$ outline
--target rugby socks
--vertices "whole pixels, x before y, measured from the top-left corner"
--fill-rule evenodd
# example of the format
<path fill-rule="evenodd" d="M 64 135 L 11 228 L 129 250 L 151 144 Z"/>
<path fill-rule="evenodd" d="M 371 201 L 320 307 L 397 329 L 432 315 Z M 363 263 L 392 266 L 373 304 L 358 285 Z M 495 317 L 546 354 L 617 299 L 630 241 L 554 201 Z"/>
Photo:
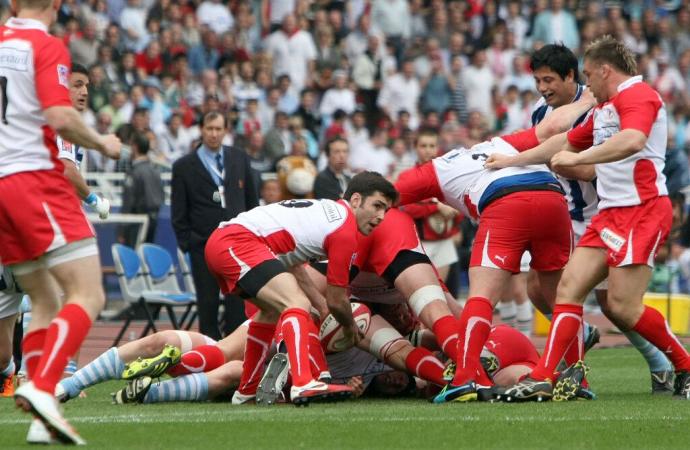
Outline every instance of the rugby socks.
<path fill-rule="evenodd" d="M 32 380 L 35 376 L 39 361 L 43 352 L 43 347 L 45 342 L 47 329 L 43 328 L 32 331 L 25 335 L 22 344 L 22 365 L 26 370 L 27 379 Z"/>
<path fill-rule="evenodd" d="M 286 347 L 290 364 L 290 373 L 292 377 L 293 387 L 301 387 L 311 382 L 313 379 L 311 372 L 309 357 L 309 322 L 312 320 L 308 312 L 298 308 L 288 308 L 281 315 L 281 330 Z"/>
<path fill-rule="evenodd" d="M 523 334 L 528 337 L 531 337 L 532 333 L 533 325 L 533 309 L 531 301 L 528 300 L 522 303 L 516 305 L 516 328 Z"/>
<path fill-rule="evenodd" d="M 458 330 L 458 320 L 450 314 L 435 321 L 432 326 L 432 330 L 442 351 L 450 358 L 453 360 L 457 360 Z"/>
<path fill-rule="evenodd" d="M 181 401 L 204 401 L 208 399 L 208 379 L 206 373 L 195 373 L 157 383 L 153 383 L 150 387 L 144 398 L 143 403 L 151 403 Z"/>
<path fill-rule="evenodd" d="M 556 367 L 572 344 L 577 345 L 576 341 L 578 333 L 582 333 L 583 325 L 583 318 L 582 320 L 583 309 L 582 305 L 564 304 L 556 304 L 553 311 L 553 317 L 545 349 L 537 365 L 533 370 L 530 375 L 533 379 L 540 380 L 553 380 Z"/>
<path fill-rule="evenodd" d="M 78 367 L 77 365 L 77 361 L 74 359 L 70 359 L 68 362 L 67 366 L 65 368 L 63 373 L 71 376 L 72 375 L 76 372 Z"/>
<path fill-rule="evenodd" d="M 650 372 L 663 372 L 672 371 L 673 367 L 667 357 L 657 348 L 644 338 L 637 332 L 630 330 L 632 331 L 623 332 L 633 346 L 637 349 L 644 358 L 649 366 Z"/>
<path fill-rule="evenodd" d="M 33 381 L 36 388 L 52 394 L 69 360 L 77 351 L 86 337 L 91 327 L 91 320 L 87 313 L 80 305 L 73 303 L 66 304 L 51 322 L 47 330 L 43 352 L 37 368 Z"/>
<path fill-rule="evenodd" d="M 331 378 L 326 358 L 319 336 L 319 331 L 313 320 L 310 320 L 308 324 L 309 328 L 309 353 L 310 367 L 313 378 L 317 380 L 324 378 Z"/>
<path fill-rule="evenodd" d="M 574 339 L 564 355 L 564 359 L 567 367 L 568 367 L 574 364 L 578 361 L 584 359 L 584 325 L 576 332 L 576 339 Z"/>
<path fill-rule="evenodd" d="M 517 306 L 514 300 L 508 301 L 502 301 L 498 303 L 497 308 L 499 313 L 499 317 L 501 321 L 505 324 L 515 328 L 516 324 L 517 310 Z"/>
<path fill-rule="evenodd" d="M 176 377 L 192 373 L 208 372 L 219 367 L 225 363 L 225 356 L 217 345 L 202 345 L 187 352 L 182 355 L 179 363 L 169 368 L 166 372 L 171 376 Z"/>
<path fill-rule="evenodd" d="M 466 303 L 460 318 L 459 334 L 456 364 L 456 372 L 453 380 L 451 384 L 455 386 L 460 386 L 476 378 L 476 374 L 480 364 L 480 355 L 484 345 L 491 331 L 491 324 L 493 312 L 493 305 L 488 299 L 481 297 L 470 297 Z"/>
<path fill-rule="evenodd" d="M 690 371 L 690 356 L 678 339 L 673 333 L 663 317 L 658 311 L 645 305 L 643 313 L 637 323 L 632 329 L 665 353 L 674 365 L 676 371 Z"/>
<path fill-rule="evenodd" d="M 94 360 L 82 368 L 78 370 L 71 376 L 60 381 L 60 384 L 70 398 L 74 398 L 83 390 L 98 383 L 115 379 L 120 379 L 125 365 L 120 357 L 116 347 L 112 347 Z"/>
<path fill-rule="evenodd" d="M 0 372 L 0 376 L 7 378 L 7 377 L 11 377 L 15 372 L 16 368 L 13 357 L 12 359 L 11 357 L 10 360 L 7 366 L 1 371 Z"/>
<path fill-rule="evenodd" d="M 444 386 L 446 383 L 443 378 L 444 365 L 428 350 L 420 347 L 416 347 L 408 354 L 405 360 L 405 364 L 408 371 L 419 378 L 429 381 L 439 386 Z"/>
<path fill-rule="evenodd" d="M 260 323 L 252 320 L 249 324 L 243 364 L 242 373 L 238 389 L 239 393 L 245 395 L 255 395 L 260 380 L 263 374 L 264 365 L 275 333 L 276 324 Z"/>

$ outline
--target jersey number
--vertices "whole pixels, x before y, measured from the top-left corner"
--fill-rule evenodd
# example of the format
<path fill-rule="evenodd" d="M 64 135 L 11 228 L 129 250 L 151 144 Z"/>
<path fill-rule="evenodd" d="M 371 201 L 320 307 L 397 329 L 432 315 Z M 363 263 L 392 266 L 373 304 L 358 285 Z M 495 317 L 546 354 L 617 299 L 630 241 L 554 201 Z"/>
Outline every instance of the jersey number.
<path fill-rule="evenodd" d="M 0 75 L 0 89 L 2 92 L 2 97 L 0 107 L 0 116 L 2 120 L 3 124 L 8 125 L 8 122 L 6 117 L 8 104 L 7 90 L 8 78 Z"/>
<path fill-rule="evenodd" d="M 294 200 L 286 200 L 279 202 L 280 205 L 285 207 L 294 208 L 304 208 L 313 205 L 313 202 L 308 200 L 296 200 L 292 199 Z"/>

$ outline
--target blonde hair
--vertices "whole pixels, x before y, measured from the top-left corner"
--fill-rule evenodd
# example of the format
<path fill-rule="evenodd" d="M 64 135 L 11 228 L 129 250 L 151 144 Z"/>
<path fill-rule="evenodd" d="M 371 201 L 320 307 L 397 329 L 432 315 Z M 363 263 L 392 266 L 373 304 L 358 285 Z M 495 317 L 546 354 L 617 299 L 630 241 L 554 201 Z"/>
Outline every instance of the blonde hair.
<path fill-rule="evenodd" d="M 620 41 L 617 40 L 610 35 L 606 35 L 593 41 L 586 49 L 584 53 L 584 58 L 599 64 L 609 64 L 619 71 L 632 76 L 637 74 L 637 65 L 635 57 L 631 50 Z"/>

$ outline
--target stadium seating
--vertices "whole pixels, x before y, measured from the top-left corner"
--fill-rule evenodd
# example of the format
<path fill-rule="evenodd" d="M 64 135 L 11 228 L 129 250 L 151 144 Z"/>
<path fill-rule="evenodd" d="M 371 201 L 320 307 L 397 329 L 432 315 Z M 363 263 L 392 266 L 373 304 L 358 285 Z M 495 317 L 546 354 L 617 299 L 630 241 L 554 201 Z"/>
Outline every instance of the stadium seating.
<path fill-rule="evenodd" d="M 150 331 L 157 332 L 154 320 L 162 308 L 166 309 L 173 328 L 179 329 L 195 304 L 195 296 L 187 292 L 183 292 L 169 281 L 170 275 L 174 278 L 174 269 L 172 269 L 172 258 L 166 253 L 170 264 L 166 267 L 166 257 L 156 250 L 146 250 L 147 257 L 143 257 L 149 273 L 145 273 L 137 253 L 129 247 L 119 244 L 113 244 L 111 248 L 117 276 L 123 298 L 129 304 L 125 311 L 125 321 L 112 346 L 117 346 L 138 311 L 143 311 L 147 321 L 141 337 L 145 336 Z M 186 307 L 181 320 L 177 322 L 173 307 L 179 306 Z M 147 277 L 154 281 L 153 285 L 147 284 Z M 152 290 L 151 286 L 157 287 Z"/>

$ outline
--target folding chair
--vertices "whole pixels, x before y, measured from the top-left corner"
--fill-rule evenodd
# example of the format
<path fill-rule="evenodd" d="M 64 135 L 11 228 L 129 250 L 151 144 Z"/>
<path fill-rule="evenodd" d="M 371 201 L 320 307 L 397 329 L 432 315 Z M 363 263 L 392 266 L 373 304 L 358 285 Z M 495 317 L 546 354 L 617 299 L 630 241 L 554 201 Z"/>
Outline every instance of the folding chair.
<path fill-rule="evenodd" d="M 154 318 L 164 306 L 167 310 L 174 328 L 179 329 L 173 310 L 173 306 L 185 306 L 189 309 L 195 303 L 194 298 L 189 295 L 170 294 L 148 290 L 137 252 L 129 247 L 119 244 L 113 244 L 111 249 L 121 291 L 123 298 L 128 305 L 124 312 L 125 316 L 125 321 L 112 346 L 117 346 L 138 311 L 143 311 L 147 320 L 147 324 L 139 337 L 143 337 L 151 330 L 157 333 Z M 149 307 L 153 307 L 153 312 Z"/>
<path fill-rule="evenodd" d="M 191 270 L 191 260 L 189 252 L 184 252 L 178 248 L 177 251 L 178 261 L 180 268 L 181 274 L 183 279 L 185 290 L 192 293 L 196 293 L 195 287 Z"/>
<path fill-rule="evenodd" d="M 179 299 L 184 298 L 191 300 L 193 302 L 188 304 L 182 316 L 177 324 L 182 328 L 185 324 L 189 316 L 190 318 L 184 329 L 190 329 L 195 316 L 195 314 L 190 317 L 191 308 L 196 304 L 196 293 L 189 291 L 182 291 L 179 285 L 174 266 L 172 256 L 164 247 L 154 244 L 145 243 L 139 246 L 138 253 L 143 264 L 144 268 L 144 277 L 150 290 L 157 292 L 161 292 Z M 174 313 L 171 313 L 172 308 L 168 309 L 169 314 L 173 314 L 171 320 L 175 319 Z"/>

